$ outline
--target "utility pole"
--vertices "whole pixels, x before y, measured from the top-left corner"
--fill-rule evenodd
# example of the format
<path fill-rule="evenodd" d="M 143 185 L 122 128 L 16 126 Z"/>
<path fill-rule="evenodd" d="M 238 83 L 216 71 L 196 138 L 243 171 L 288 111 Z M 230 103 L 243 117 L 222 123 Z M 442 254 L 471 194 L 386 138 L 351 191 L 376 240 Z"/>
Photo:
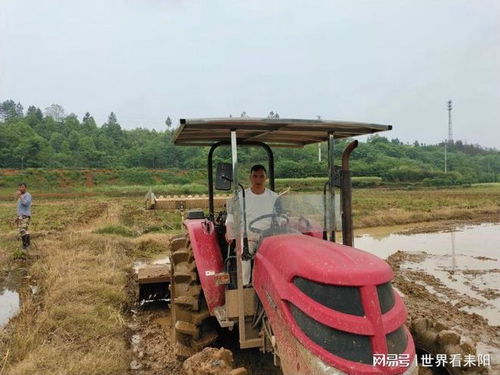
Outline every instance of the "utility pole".
<path fill-rule="evenodd" d="M 321 142 L 319 142 L 318 145 L 318 161 L 321 162 Z M 317 115 L 319 116 L 317 116 L 318 120 L 321 120 L 321 116 Z"/>
<path fill-rule="evenodd" d="M 450 99 L 447 104 L 448 112 L 448 137 L 445 142 L 445 165 L 444 169 L 446 174 L 448 170 L 447 161 L 447 149 L 448 143 L 452 143 L 453 141 L 452 123 L 451 116 L 452 106 L 452 102 Z"/>
<path fill-rule="evenodd" d="M 451 116 L 452 106 L 452 102 L 450 99 L 448 102 L 448 142 L 449 142 L 453 143 L 453 139 L 452 122 Z"/>
<path fill-rule="evenodd" d="M 444 153 L 444 172 L 447 173 L 447 140 L 445 140 L 445 143 L 444 148 L 445 146 Z"/>

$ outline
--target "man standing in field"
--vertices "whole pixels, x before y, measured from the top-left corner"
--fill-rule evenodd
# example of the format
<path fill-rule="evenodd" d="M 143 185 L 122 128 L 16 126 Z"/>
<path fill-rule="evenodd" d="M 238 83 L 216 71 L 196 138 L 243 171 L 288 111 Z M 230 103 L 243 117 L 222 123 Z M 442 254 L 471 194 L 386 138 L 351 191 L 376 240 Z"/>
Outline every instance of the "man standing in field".
<path fill-rule="evenodd" d="M 22 243 L 22 249 L 25 250 L 29 249 L 30 243 L 29 225 L 31 218 L 31 208 L 32 198 L 31 194 L 27 191 L 27 187 L 26 183 L 20 183 L 17 192 L 16 190 L 17 200 L 17 217 L 16 221 L 19 233 L 21 237 Z"/>

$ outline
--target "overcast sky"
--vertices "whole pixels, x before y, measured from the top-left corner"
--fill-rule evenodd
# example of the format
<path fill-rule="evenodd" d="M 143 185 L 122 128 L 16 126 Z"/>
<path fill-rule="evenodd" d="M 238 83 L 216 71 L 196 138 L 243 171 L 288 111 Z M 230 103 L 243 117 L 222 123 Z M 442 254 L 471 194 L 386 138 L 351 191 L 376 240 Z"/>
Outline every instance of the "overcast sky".
<path fill-rule="evenodd" d="M 12 99 L 26 106 L 33 104 L 43 109 L 55 102 L 81 118 L 88 110 L 101 125 L 113 110 L 123 128 L 143 127 L 165 129 L 164 121 L 169 114 L 177 125 L 179 118 L 240 115 L 243 110 L 252 116 L 265 116 L 271 111 L 277 111 L 281 117 L 316 118 L 362 121 L 394 125 L 394 130 L 386 136 L 412 142 L 436 143 L 447 138 L 447 100 L 453 100 L 453 138 L 500 149 L 500 0 L 364 0 L 272 0 L 124 0 L 120 1 L 22 0 L 0 0 L 0 100 Z"/>

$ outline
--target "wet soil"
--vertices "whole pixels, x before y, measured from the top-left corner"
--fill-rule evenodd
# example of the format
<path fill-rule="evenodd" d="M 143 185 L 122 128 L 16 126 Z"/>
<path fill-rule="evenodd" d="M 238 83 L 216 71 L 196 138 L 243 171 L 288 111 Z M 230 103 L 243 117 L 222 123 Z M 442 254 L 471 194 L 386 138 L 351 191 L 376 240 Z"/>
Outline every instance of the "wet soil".
<path fill-rule="evenodd" d="M 490 354 L 492 365 L 489 374 L 500 374 L 500 327 L 489 323 L 488 319 L 474 312 L 467 311 L 467 309 L 474 310 L 485 310 L 487 303 L 474 297 L 459 292 L 446 286 L 436 277 L 427 273 L 407 268 L 407 264 L 414 264 L 417 257 L 421 259 L 426 254 L 418 254 L 418 257 L 413 254 L 409 254 L 402 251 L 398 251 L 390 256 L 387 260 L 395 272 L 395 277 L 393 283 L 402 296 L 408 311 L 408 325 L 411 326 L 411 322 L 421 318 L 426 318 L 443 325 L 447 329 L 455 331 L 461 336 L 461 342 L 470 342 L 476 349 L 476 354 Z M 497 288 L 491 293 L 498 293 Z"/>
<path fill-rule="evenodd" d="M 217 362 L 220 358 L 212 352 L 208 352 L 201 357 L 187 365 L 176 359 L 171 339 L 172 329 L 170 312 L 166 303 L 148 304 L 141 307 L 137 306 L 131 314 L 130 331 L 130 341 L 134 356 L 130 371 L 130 375 L 164 375 L 168 374 L 185 375 L 195 374 L 192 370 L 194 363 L 206 369 L 199 374 L 230 375 L 230 370 L 226 371 L 229 367 L 223 366 L 221 372 L 209 365 L 212 360 Z M 232 355 L 232 360 L 228 362 L 232 365 L 230 368 L 238 369 L 243 368 L 247 369 L 248 375 L 282 375 L 281 371 L 274 365 L 272 356 L 268 354 L 264 355 L 257 349 L 243 350 L 238 348 L 238 340 L 236 331 L 232 332 L 224 331 L 220 338 L 213 346 L 217 348 L 226 348 Z M 243 375 L 242 371 L 234 374 Z"/>
<path fill-rule="evenodd" d="M 130 340 L 134 358 L 131 364 L 130 374 L 139 375 L 161 375 L 170 374 L 187 375 L 182 366 L 182 362 L 177 361 L 170 339 L 172 329 L 169 311 L 166 303 L 161 303 L 156 305 L 150 304 L 142 308 L 136 307 L 132 312 L 132 321 L 128 324 L 131 332 Z"/>

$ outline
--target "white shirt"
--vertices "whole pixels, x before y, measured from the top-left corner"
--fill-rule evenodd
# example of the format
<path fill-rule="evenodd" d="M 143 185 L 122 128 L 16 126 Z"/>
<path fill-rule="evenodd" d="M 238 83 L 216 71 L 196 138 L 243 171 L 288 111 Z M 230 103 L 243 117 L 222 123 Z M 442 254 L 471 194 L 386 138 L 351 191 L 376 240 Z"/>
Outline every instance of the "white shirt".
<path fill-rule="evenodd" d="M 247 232 L 249 240 L 257 240 L 259 235 L 256 233 L 250 231 L 249 227 L 251 222 L 255 219 L 261 216 L 273 213 L 273 210 L 278 194 L 266 188 L 262 194 L 256 194 L 252 192 L 250 188 L 245 190 L 246 217 L 247 225 Z M 234 219 L 233 212 L 234 214 L 233 199 L 230 199 L 227 204 L 228 212 L 226 220 L 226 227 L 228 231 L 228 238 L 234 239 L 235 236 L 232 230 L 234 223 Z M 251 226 L 262 230 L 269 229 L 271 222 L 271 217 L 257 221 Z M 241 191 L 239 194 L 239 198 L 241 221 L 243 224 L 243 199 Z"/>

